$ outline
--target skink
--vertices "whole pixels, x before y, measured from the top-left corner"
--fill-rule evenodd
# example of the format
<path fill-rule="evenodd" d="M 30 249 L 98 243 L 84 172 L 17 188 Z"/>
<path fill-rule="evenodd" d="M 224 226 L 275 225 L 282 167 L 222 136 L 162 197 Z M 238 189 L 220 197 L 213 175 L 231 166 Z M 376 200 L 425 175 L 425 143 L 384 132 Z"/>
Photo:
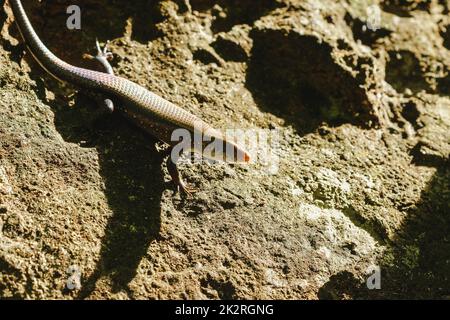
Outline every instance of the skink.
<path fill-rule="evenodd" d="M 41 66 L 49 73 L 59 79 L 70 83 L 82 88 L 101 93 L 115 101 L 120 100 L 120 104 L 114 107 L 114 112 L 118 112 L 130 121 L 150 134 L 173 147 L 180 141 L 172 141 L 172 133 L 177 129 L 187 129 L 192 136 L 200 133 L 203 137 L 201 145 L 193 144 L 190 151 L 203 154 L 204 146 L 214 141 L 223 147 L 219 151 L 205 156 L 217 160 L 223 160 L 229 162 L 249 162 L 249 154 L 234 141 L 228 141 L 226 137 L 198 117 L 166 100 L 145 88 L 131 81 L 113 74 L 112 70 L 106 61 L 107 52 L 100 53 L 97 57 L 105 67 L 106 72 L 100 72 L 73 66 L 58 58 L 45 46 L 36 33 L 28 18 L 20 0 L 9 0 L 19 30 L 29 50 Z M 168 170 L 175 184 L 184 192 L 190 193 L 189 189 L 183 181 L 177 169 L 175 162 L 170 155 L 167 161 Z M 233 153 L 232 157 L 226 154 L 230 149 Z M 111 100 L 107 101 L 112 104 Z"/>

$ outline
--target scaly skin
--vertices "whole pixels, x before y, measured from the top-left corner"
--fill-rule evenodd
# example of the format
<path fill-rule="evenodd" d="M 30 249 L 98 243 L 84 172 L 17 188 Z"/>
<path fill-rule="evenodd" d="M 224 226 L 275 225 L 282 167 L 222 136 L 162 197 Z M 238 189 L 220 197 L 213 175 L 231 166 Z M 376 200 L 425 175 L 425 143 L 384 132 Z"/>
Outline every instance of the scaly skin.
<path fill-rule="evenodd" d="M 180 128 L 186 129 L 192 134 L 199 132 L 206 137 L 205 141 L 216 140 L 222 142 L 225 150 L 229 147 L 235 152 L 234 162 L 249 162 L 249 157 L 243 148 L 231 141 L 227 141 L 221 133 L 196 116 L 170 102 L 141 86 L 129 80 L 115 75 L 111 72 L 105 73 L 77 67 L 69 64 L 55 56 L 42 42 L 34 30 L 24 10 L 20 0 L 9 0 L 17 24 L 27 46 L 35 58 L 44 69 L 56 78 L 70 83 L 82 88 L 100 92 L 122 102 L 119 106 L 114 106 L 114 111 L 119 113 L 136 125 L 169 145 L 173 146 L 179 142 L 170 141 L 173 131 Z M 186 189 L 178 172 L 170 172 L 175 181 L 182 189 Z M 215 159 L 231 161 L 222 154 L 216 154 Z M 196 149 L 194 145 L 192 151 L 200 152 L 204 149 Z M 172 164 L 171 169 L 177 171 Z"/>

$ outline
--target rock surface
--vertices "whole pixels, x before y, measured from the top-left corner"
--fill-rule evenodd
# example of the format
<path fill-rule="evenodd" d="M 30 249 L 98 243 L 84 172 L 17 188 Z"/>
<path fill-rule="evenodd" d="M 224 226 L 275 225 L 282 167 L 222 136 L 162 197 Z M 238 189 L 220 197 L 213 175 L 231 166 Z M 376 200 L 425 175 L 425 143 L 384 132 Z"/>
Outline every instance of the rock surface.
<path fill-rule="evenodd" d="M 82 31 L 66 30 L 68 0 L 25 2 L 27 11 L 39 35 L 55 54 L 74 65 L 96 68 L 81 57 L 93 49 L 95 38 L 111 41 L 116 73 L 144 86 L 205 119 L 215 127 L 265 130 L 278 138 L 272 149 L 275 158 L 246 165 L 206 164 L 181 165 L 188 182 L 200 190 L 189 200 L 174 192 L 155 140 L 113 115 L 107 115 L 91 100 L 47 76 L 23 49 L 7 1 L 0 1 L 0 298 L 217 299 L 247 299 L 450 298 L 450 217 L 449 166 L 450 136 L 450 5 L 448 1 L 403 1 L 197 0 L 123 1 L 87 0 L 82 3 Z M 369 290 L 365 283 L 375 269 L 381 270 L 381 290 Z"/>

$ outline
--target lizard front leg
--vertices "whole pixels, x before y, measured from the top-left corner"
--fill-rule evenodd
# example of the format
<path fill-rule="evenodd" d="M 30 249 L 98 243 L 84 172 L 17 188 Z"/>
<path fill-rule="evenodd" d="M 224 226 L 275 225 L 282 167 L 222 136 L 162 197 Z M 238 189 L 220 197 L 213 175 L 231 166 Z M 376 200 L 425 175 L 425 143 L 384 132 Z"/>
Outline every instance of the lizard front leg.
<path fill-rule="evenodd" d="M 179 170 L 178 169 L 176 161 L 171 156 L 172 151 L 172 147 L 169 147 L 164 155 L 167 156 L 166 165 L 170 176 L 172 180 L 178 191 L 180 191 L 188 196 L 192 196 L 192 194 L 198 190 L 189 186 L 183 179 Z M 86 57 L 90 59 L 95 59 L 102 65 L 105 70 L 105 72 L 113 75 L 114 73 L 113 69 L 109 62 L 113 58 L 113 54 L 108 49 L 108 41 L 103 50 L 97 40 L 96 42 L 97 52 L 97 56 L 91 56 L 87 55 Z M 113 102 L 109 99 L 104 99 L 103 103 L 104 103 L 109 111 L 113 113 L 114 107 Z"/>
<path fill-rule="evenodd" d="M 172 151 L 173 147 L 169 147 L 166 151 L 166 155 L 168 155 L 166 162 L 166 165 L 169 173 L 171 177 L 172 181 L 175 185 L 177 189 L 177 191 L 180 191 L 188 196 L 192 196 L 192 192 L 193 193 L 197 191 L 197 189 L 190 187 L 183 179 L 178 169 L 177 164 L 172 156 Z"/>
<path fill-rule="evenodd" d="M 113 57 L 112 52 L 108 48 L 109 40 L 106 44 L 102 50 L 101 47 L 97 39 L 96 42 L 97 53 L 95 57 L 89 54 L 84 54 L 84 58 L 91 60 L 97 60 L 101 64 L 104 69 L 104 72 L 109 74 L 114 75 L 113 68 L 109 62 Z M 99 98 L 95 97 L 95 100 L 103 100 L 100 102 L 110 114 L 114 111 L 114 102 L 109 98 L 103 98 L 105 97 Z"/>

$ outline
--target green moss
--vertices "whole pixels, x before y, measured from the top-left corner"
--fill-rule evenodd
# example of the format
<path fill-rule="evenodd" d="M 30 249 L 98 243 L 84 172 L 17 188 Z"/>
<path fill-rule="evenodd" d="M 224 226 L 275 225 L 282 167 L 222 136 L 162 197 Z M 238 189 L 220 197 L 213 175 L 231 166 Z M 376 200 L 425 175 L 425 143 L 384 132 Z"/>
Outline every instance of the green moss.
<path fill-rule="evenodd" d="M 420 248 L 416 246 L 412 245 L 409 245 L 404 247 L 405 250 L 401 260 L 402 262 L 407 268 L 412 269 L 418 267 L 419 263 L 420 252 Z"/>

